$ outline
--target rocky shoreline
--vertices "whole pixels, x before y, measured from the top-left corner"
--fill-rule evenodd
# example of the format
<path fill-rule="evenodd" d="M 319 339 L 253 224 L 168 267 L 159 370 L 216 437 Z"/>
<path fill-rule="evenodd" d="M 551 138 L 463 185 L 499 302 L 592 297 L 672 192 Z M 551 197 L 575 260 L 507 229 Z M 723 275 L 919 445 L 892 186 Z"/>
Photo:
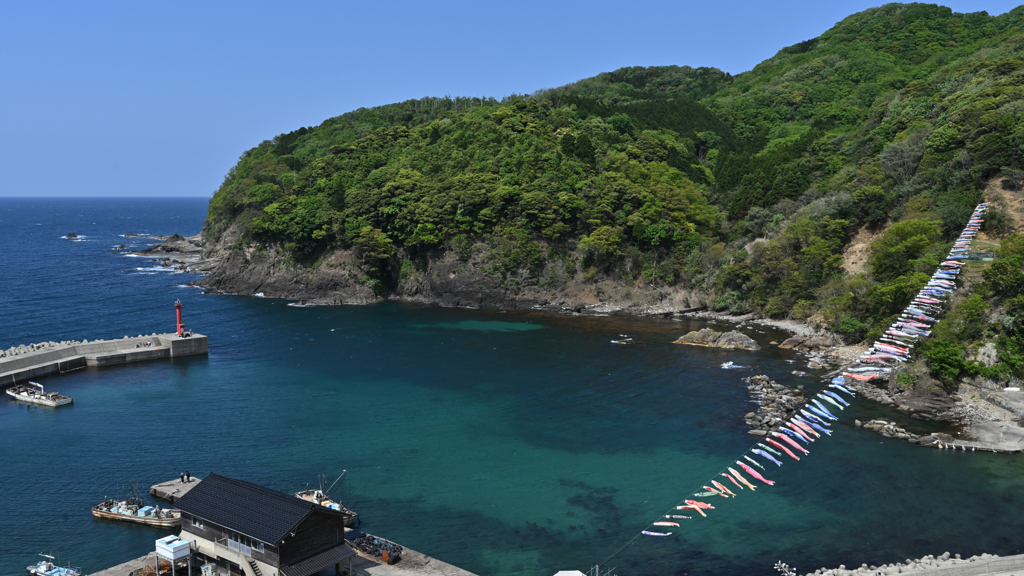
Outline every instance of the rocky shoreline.
<path fill-rule="evenodd" d="M 187 238 L 174 234 L 161 243 L 130 254 L 150 258 L 161 265 L 204 276 L 192 284 L 214 293 L 230 295 L 255 295 L 299 301 L 311 305 L 371 304 L 387 300 L 439 305 L 443 307 L 529 309 L 585 315 L 667 316 L 702 309 L 709 295 L 682 288 L 663 289 L 644 283 L 626 285 L 604 278 L 582 282 L 575 271 L 567 272 L 558 261 L 535 273 L 496 274 L 486 254 L 487 245 L 473 246 L 471 258 L 465 259 L 454 253 L 439 255 L 424 266 L 407 258 L 400 267 L 388 272 L 396 285 L 382 290 L 378 282 L 366 276 L 361 258 L 353 250 L 337 249 L 325 254 L 312 265 L 299 265 L 277 248 L 246 245 L 236 229 L 225 232 L 219 242 L 211 242 L 201 234 Z M 155 241 L 163 237 L 151 236 Z"/>
<path fill-rule="evenodd" d="M 188 273 L 209 274 L 220 263 L 220 259 L 203 252 L 207 244 L 201 234 L 189 237 L 174 234 L 170 236 L 146 236 L 147 239 L 160 241 L 143 250 L 130 252 L 134 256 L 147 257 L 164 267 L 168 267 Z M 124 237 L 135 238 L 140 238 L 144 236 L 130 233 Z"/>
<path fill-rule="evenodd" d="M 699 319 L 734 323 L 737 329 L 748 327 L 770 327 L 794 334 L 777 345 L 804 355 L 811 370 L 840 367 L 829 376 L 839 374 L 867 349 L 863 346 L 848 346 L 834 334 L 799 321 L 760 318 L 755 314 L 731 315 L 692 307 L 702 301 L 701 295 L 679 290 L 631 289 L 603 281 L 580 290 L 567 284 L 559 291 L 543 291 L 537 286 L 527 287 L 514 296 L 501 287 L 501 282 L 483 273 L 479 262 L 462 262 L 450 257 L 433 262 L 427 270 L 412 274 L 396 293 L 380 297 L 360 277 L 358 261 L 351 252 L 339 251 L 326 256 L 315 271 L 287 264 L 285 257 L 271 250 L 225 248 L 226 243 L 238 243 L 239 239 L 228 234 L 220 245 L 210 245 L 201 234 L 187 238 L 176 234 L 169 237 L 150 236 L 162 242 L 133 254 L 185 272 L 204 275 L 192 284 L 220 294 L 259 295 L 299 301 L 306 305 L 368 304 L 387 299 L 452 307 L 492 306 L 505 309 L 536 309 L 576 315 L 684 316 Z M 942 437 L 938 441 L 917 443 L 1007 452 L 1024 451 L 1024 429 L 1017 425 L 1024 413 L 1024 393 L 1016 411 L 999 408 L 989 400 L 992 395 L 974 394 L 951 397 L 931 392 L 913 393 L 894 388 L 848 380 L 846 385 L 863 397 L 909 414 L 910 419 L 946 421 L 964 426 L 965 440 Z M 754 350 L 760 347 L 752 338 L 736 330 L 723 334 L 709 329 L 681 337 L 677 343 Z M 933 435 L 919 436 L 902 427 L 892 437 L 916 441 Z M 549 277 L 558 277 L 557 270 L 550 270 Z"/>
<path fill-rule="evenodd" d="M 874 419 L 875 425 L 865 427 L 886 437 L 903 440 L 926 447 L 1004 453 L 1024 453 L 1024 392 L 994 392 L 965 383 L 958 394 L 948 395 L 925 386 L 920 389 L 908 390 L 896 385 L 895 374 L 883 386 L 847 378 L 844 385 L 864 398 L 907 414 L 910 420 L 946 422 L 952 427 L 961 427 L 959 436 L 941 432 L 918 434 L 906 429 L 910 422 L 898 422 L 890 418 Z M 839 366 L 824 378 L 830 379 L 843 373 L 847 367 L 854 364 L 867 347 L 842 345 L 841 340 L 825 331 L 790 320 L 760 319 L 751 314 L 737 316 L 707 311 L 697 311 L 683 315 L 701 319 L 734 323 L 738 329 L 753 324 L 794 332 L 794 336 L 778 344 L 804 355 L 808 360 L 808 368 L 815 369 Z"/>

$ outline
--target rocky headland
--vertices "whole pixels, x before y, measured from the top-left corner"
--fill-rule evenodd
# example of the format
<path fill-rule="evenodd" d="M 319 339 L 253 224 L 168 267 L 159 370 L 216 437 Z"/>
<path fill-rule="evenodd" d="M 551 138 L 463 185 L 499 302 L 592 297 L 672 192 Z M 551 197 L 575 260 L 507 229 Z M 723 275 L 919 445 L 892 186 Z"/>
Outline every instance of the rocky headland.
<path fill-rule="evenodd" d="M 427 259 L 405 258 L 395 269 L 386 271 L 387 284 L 368 276 L 363 258 L 354 249 L 331 249 L 312 263 L 297 263 L 278 247 L 245 243 L 237 226 L 221 234 L 219 241 L 211 241 L 203 234 L 185 238 L 176 234 L 169 237 L 150 237 L 165 241 L 132 254 L 151 257 L 162 265 L 204 275 L 196 285 L 221 294 L 254 295 L 302 301 L 312 305 L 367 304 L 390 300 L 434 304 L 447 307 L 522 309 L 539 309 L 571 314 L 669 315 L 699 309 L 706 305 L 709 295 L 683 288 L 662 289 L 643 282 L 628 285 L 601 277 L 584 281 L 575 270 L 567 270 L 564 262 L 555 259 L 538 270 L 509 273 L 497 270 L 488 246 L 481 243 L 470 247 L 465 253 L 446 252 Z"/>
<path fill-rule="evenodd" d="M 173 234 L 169 236 L 147 236 L 146 238 L 156 241 L 150 247 L 132 254 L 138 256 L 148 256 L 155 262 L 165 267 L 171 267 L 185 272 L 207 274 L 214 270 L 221 261 L 219 254 L 203 251 L 208 244 L 201 234 L 190 237 L 185 237 L 178 234 Z M 123 236 L 127 238 L 139 238 L 144 236 L 137 234 L 128 233 Z"/>

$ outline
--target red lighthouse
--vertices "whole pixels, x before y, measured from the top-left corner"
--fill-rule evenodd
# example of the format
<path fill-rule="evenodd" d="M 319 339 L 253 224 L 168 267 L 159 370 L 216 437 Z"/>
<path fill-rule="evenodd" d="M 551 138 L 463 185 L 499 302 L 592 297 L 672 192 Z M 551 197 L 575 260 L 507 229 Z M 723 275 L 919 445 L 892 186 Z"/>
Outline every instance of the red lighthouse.
<path fill-rule="evenodd" d="M 182 316 L 181 309 L 182 305 L 180 300 L 176 300 L 175 304 L 177 321 L 176 324 L 176 332 L 179 337 L 181 337 L 184 326 L 182 322 Z"/>

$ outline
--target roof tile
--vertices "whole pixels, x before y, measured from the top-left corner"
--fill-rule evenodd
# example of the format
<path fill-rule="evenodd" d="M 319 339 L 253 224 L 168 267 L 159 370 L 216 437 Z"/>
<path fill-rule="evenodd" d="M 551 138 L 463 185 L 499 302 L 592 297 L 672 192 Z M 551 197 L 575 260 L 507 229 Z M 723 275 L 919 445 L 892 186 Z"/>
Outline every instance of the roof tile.
<path fill-rule="evenodd" d="M 335 514 L 344 519 L 344 514 L 284 493 L 241 480 L 229 478 L 212 473 L 175 503 L 178 508 L 187 513 L 266 543 L 277 545 L 313 511 Z"/>

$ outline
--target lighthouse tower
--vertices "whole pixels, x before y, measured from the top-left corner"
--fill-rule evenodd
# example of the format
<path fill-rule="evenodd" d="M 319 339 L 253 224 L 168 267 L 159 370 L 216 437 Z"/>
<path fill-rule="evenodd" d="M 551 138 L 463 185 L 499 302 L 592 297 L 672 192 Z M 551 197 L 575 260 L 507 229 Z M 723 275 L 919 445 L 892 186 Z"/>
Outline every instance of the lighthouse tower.
<path fill-rule="evenodd" d="M 180 300 L 176 300 L 175 304 L 176 312 L 176 334 L 181 338 L 184 327 L 182 320 L 182 314 L 181 310 L 182 306 Z"/>

